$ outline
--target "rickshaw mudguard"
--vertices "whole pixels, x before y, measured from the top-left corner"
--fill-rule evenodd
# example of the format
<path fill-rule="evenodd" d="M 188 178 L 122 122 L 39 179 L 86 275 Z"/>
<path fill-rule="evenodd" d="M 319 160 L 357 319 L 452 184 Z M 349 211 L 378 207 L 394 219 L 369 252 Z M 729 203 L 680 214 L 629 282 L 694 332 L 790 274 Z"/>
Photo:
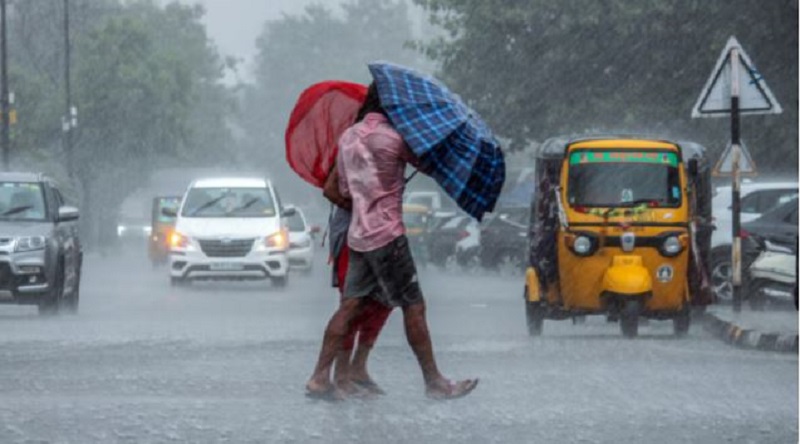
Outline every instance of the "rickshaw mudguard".
<path fill-rule="evenodd" d="M 629 255 L 620 255 L 614 257 L 611 265 L 605 273 L 603 280 L 603 293 L 609 293 L 621 295 L 638 295 L 652 292 L 652 278 L 648 269 L 643 266 L 641 256 Z"/>
<path fill-rule="evenodd" d="M 542 299 L 541 295 L 541 291 L 539 279 L 536 270 L 532 267 L 528 267 L 526 272 L 526 276 L 525 278 L 527 291 L 526 294 L 526 300 L 530 302 L 538 302 Z"/>

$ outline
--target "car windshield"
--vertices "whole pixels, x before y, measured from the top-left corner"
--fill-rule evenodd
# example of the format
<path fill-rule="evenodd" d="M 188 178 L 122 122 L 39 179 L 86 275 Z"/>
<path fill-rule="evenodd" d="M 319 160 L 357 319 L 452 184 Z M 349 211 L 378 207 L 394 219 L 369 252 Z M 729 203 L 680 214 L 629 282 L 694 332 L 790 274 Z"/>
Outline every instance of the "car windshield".
<path fill-rule="evenodd" d="M 44 221 L 46 218 L 46 209 L 43 191 L 41 185 L 37 183 L 11 182 L 0 182 L 0 219 L 9 220 Z"/>
<path fill-rule="evenodd" d="M 580 150 L 570 154 L 569 159 L 568 201 L 571 206 L 606 207 L 617 207 L 634 206 L 645 203 L 663 207 L 678 207 L 681 203 L 682 193 L 680 185 L 679 160 L 677 153 L 649 151 Z"/>
<path fill-rule="evenodd" d="M 299 210 L 296 210 L 295 214 L 287 218 L 287 226 L 290 232 L 304 232 L 306 228 L 304 223 L 303 218 Z"/>
<path fill-rule="evenodd" d="M 181 213 L 182 217 L 228 218 L 251 217 L 274 217 L 276 212 L 273 200 L 267 188 L 224 188 L 194 188 L 189 191 Z"/>

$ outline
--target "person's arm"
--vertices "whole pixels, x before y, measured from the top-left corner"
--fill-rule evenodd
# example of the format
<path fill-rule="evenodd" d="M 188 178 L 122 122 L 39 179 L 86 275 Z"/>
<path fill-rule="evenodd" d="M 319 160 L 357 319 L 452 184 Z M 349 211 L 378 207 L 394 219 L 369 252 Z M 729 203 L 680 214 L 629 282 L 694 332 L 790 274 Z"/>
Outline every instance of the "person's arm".
<path fill-rule="evenodd" d="M 352 202 L 349 195 L 349 191 L 343 190 L 340 188 L 343 181 L 339 174 L 338 161 L 332 168 L 323 187 L 323 196 L 336 205 L 345 209 L 350 210 L 352 206 Z"/>

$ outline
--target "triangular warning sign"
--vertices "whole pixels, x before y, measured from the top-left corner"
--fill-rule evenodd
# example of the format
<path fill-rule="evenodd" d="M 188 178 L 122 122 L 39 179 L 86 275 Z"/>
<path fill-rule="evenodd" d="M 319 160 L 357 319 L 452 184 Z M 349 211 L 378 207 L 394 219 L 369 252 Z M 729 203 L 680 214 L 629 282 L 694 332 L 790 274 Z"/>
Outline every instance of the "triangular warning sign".
<path fill-rule="evenodd" d="M 754 65 L 735 37 L 730 37 L 700 95 L 692 111 L 692 118 L 701 117 L 725 117 L 730 115 L 731 109 L 731 54 L 733 49 L 737 50 L 739 61 L 739 89 L 740 93 L 739 106 L 740 114 L 780 114 L 782 109 L 763 78 Z"/>
<path fill-rule="evenodd" d="M 730 176 L 733 172 L 733 157 L 734 151 L 731 144 L 729 142 L 726 148 L 716 165 L 712 173 L 715 176 Z M 752 158 L 743 141 L 739 147 L 740 156 L 739 157 L 739 171 L 741 175 L 748 176 L 753 176 L 757 175 L 756 165 Z"/>

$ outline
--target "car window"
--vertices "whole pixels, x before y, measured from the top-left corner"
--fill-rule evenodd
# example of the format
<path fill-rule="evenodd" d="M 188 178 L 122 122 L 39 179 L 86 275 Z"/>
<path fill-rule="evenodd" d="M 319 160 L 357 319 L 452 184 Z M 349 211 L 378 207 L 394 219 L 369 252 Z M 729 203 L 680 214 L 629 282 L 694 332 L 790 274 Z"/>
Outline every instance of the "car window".
<path fill-rule="evenodd" d="M 46 208 L 44 192 L 41 184 L 37 183 L 11 182 L 2 182 L 0 185 L 0 219 L 5 220 L 17 220 L 42 221 L 46 219 Z"/>
<path fill-rule="evenodd" d="M 298 209 L 295 214 L 287 218 L 287 225 L 290 232 L 304 232 L 306 228 L 302 216 Z"/>
<path fill-rule="evenodd" d="M 759 210 L 759 200 L 761 193 L 759 192 L 754 192 L 749 194 L 741 199 L 741 212 L 744 213 L 755 214 L 759 214 L 763 212 Z"/>
<path fill-rule="evenodd" d="M 791 190 L 780 189 L 776 190 L 766 190 L 759 192 L 758 207 L 758 212 L 763 213 L 768 211 L 771 209 L 776 207 L 797 197 L 797 190 Z"/>
<path fill-rule="evenodd" d="M 795 224 L 795 226 L 798 222 L 798 210 L 799 209 L 795 208 L 784 218 L 784 221 L 788 223 Z"/>

